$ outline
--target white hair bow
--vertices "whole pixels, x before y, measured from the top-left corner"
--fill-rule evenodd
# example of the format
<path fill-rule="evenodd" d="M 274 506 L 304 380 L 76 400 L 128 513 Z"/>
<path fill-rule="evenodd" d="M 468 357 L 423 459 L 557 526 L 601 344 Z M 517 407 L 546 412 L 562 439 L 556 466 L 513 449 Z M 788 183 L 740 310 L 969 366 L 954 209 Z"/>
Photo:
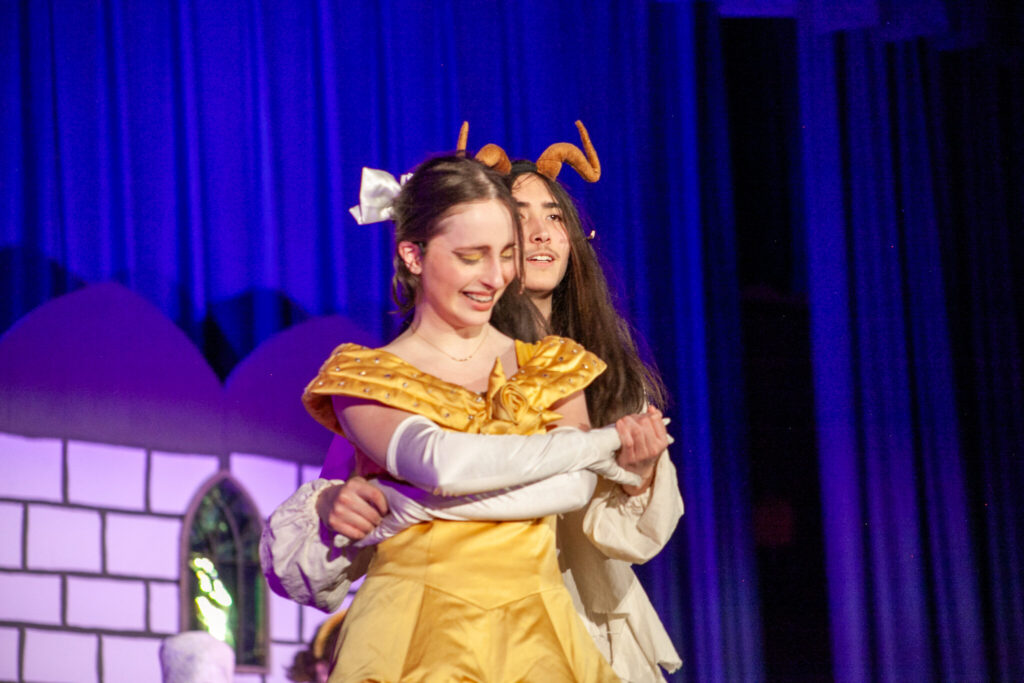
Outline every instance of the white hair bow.
<path fill-rule="evenodd" d="M 392 174 L 382 170 L 364 167 L 362 171 L 361 184 L 359 197 L 360 201 L 358 205 L 350 208 L 350 212 L 358 223 L 362 225 L 389 220 L 393 219 L 393 202 L 403 185 L 412 174 L 403 174 L 399 182 Z"/>

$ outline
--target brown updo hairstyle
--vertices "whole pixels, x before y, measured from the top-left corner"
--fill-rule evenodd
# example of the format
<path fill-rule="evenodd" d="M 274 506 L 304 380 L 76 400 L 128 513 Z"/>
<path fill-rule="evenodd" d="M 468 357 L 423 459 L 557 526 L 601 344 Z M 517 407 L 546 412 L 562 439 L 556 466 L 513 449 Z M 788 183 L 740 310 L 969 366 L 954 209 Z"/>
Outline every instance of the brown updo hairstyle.
<path fill-rule="evenodd" d="M 398 252 L 398 244 L 408 241 L 418 245 L 422 253 L 433 238 L 439 234 L 439 223 L 456 206 L 464 203 L 496 199 L 506 207 L 514 225 L 517 265 L 517 276 L 494 307 L 491 323 L 502 332 L 515 338 L 532 341 L 538 337 L 537 311 L 522 292 L 519 275 L 523 270 L 522 230 L 519 213 L 505 177 L 482 163 L 471 158 L 459 155 L 432 158 L 420 164 L 402 187 L 393 204 L 396 250 L 393 259 L 395 273 L 392 282 L 392 295 L 400 313 L 409 321 L 409 315 L 415 306 L 420 277 L 409 270 Z"/>

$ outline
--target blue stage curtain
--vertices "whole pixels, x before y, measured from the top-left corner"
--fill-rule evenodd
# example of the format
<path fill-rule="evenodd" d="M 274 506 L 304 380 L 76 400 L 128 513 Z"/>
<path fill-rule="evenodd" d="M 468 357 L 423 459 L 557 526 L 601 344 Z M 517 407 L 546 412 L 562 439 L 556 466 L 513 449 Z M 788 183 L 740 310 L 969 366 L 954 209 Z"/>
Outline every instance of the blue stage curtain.
<path fill-rule="evenodd" d="M 641 572 L 656 594 L 682 590 L 691 608 L 672 617 L 683 621 L 685 667 L 689 681 L 760 681 L 764 674 L 751 521 L 748 467 L 744 446 L 739 307 L 726 107 L 716 7 L 699 3 L 695 13 L 676 3 L 655 4 L 651 52 L 656 55 L 652 107 L 662 115 L 655 121 L 657 139 L 663 140 L 649 172 L 655 201 L 667 210 L 648 228 L 646 239 L 660 247 L 651 251 L 647 287 L 660 286 L 662 293 L 649 311 L 660 316 L 665 298 L 673 300 L 674 316 L 656 321 L 645 333 L 656 349 L 674 398 L 672 432 L 682 434 L 685 445 L 678 460 L 687 512 L 681 523 L 687 533 L 676 536 L 676 554 L 664 554 L 652 561 L 654 572 Z M 685 584 L 674 589 L 659 582 L 664 564 L 674 561 Z"/>
<path fill-rule="evenodd" d="M 941 63 L 946 86 L 941 102 L 946 130 L 970 130 L 973 134 L 952 140 L 943 164 L 950 190 L 941 203 L 947 261 L 957 266 L 948 273 L 954 340 L 960 362 L 958 377 L 961 388 L 959 399 L 964 447 L 973 496 L 973 521 L 979 547 L 979 573 L 984 599 L 986 661 L 990 680 L 1024 680 L 1024 506 L 1019 501 L 1024 482 L 1024 364 L 1022 360 L 1024 315 L 1024 136 L 1020 123 L 1024 118 L 1024 59 L 1007 59 L 1008 52 L 996 46 L 974 45 L 971 49 L 943 54 Z M 1017 31 L 1024 31 L 1024 20 L 1018 18 Z"/>
<path fill-rule="evenodd" d="M 153 2 L 43 0 L 0 3 L 0 331 L 46 300 L 93 282 L 119 281 L 154 303 L 195 341 L 222 377 L 261 341 L 308 316 L 339 312 L 383 339 L 398 329 L 388 297 L 392 246 L 387 226 L 356 226 L 346 210 L 356 201 L 362 165 L 402 173 L 428 155 L 453 149 L 460 122 L 470 120 L 470 149 L 495 141 L 516 157 L 536 158 L 551 142 L 576 140 L 573 120 L 584 120 L 600 152 L 604 173 L 597 186 L 586 186 L 567 169 L 562 176 L 587 209 L 625 308 L 659 361 L 674 400 L 671 412 L 687 513 L 674 543 L 643 571 L 654 600 L 686 662 L 683 677 L 706 682 L 762 677 L 758 612 L 743 455 L 735 270 L 728 200 L 727 148 L 714 5 L 692 2 L 476 1 L 160 0 Z M 699 103 L 697 82 L 712 95 Z"/>
<path fill-rule="evenodd" d="M 799 17 L 801 123 L 803 151 L 802 206 L 807 236 L 810 311 L 835 680 L 843 681 L 985 680 L 989 674 L 986 648 L 998 649 L 1004 660 L 995 672 L 1001 680 L 1019 680 L 1020 629 L 1019 507 L 1005 488 L 983 498 L 994 510 L 981 509 L 973 496 L 960 410 L 973 399 L 957 402 L 959 369 L 966 359 L 955 355 L 954 323 L 948 312 L 960 293 L 947 291 L 957 263 L 945 237 L 955 188 L 947 171 L 950 141 L 974 138 L 974 130 L 946 127 L 940 93 L 943 86 L 940 45 L 955 43 L 942 3 L 915 3 L 917 14 L 882 13 L 877 26 L 861 17 L 822 17 L 826 3 L 811 3 L 819 12 Z M 1018 411 L 1014 430 L 985 415 L 983 444 L 997 431 L 1005 433 L 1003 453 L 984 453 L 986 476 L 1012 475 L 991 485 L 1020 488 L 1020 465 L 1008 465 L 1008 453 L 1022 444 Z M 997 364 L 1018 357 L 1015 337 L 971 349 Z M 999 382 L 1020 382 L 1019 367 L 1005 381 L 985 376 L 977 393 L 995 403 L 1008 396 L 1020 397 Z M 976 205 L 957 206 L 966 211 L 964 230 L 976 242 L 991 229 Z M 979 271 L 1002 261 L 991 244 L 977 244 L 970 257 Z M 973 523 L 987 519 L 993 544 L 988 561 L 980 554 Z M 999 274 L 991 272 L 978 287 L 973 305 L 990 305 Z M 991 340 L 1006 322 L 974 318 L 977 337 Z M 999 612 L 994 628 L 986 632 L 986 604 Z M 989 583 L 999 593 L 988 603 L 982 587 Z M 971 199 L 996 198 L 977 187 Z M 991 174 L 996 169 L 988 160 L 974 159 Z M 995 531 L 1016 534 L 996 540 Z"/>

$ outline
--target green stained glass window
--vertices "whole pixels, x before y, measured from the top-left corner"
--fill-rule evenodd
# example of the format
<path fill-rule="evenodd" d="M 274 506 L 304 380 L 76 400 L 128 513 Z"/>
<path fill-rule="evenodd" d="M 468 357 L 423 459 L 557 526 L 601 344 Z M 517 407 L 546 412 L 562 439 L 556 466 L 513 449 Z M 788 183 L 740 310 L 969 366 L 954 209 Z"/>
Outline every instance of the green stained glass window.
<path fill-rule="evenodd" d="M 258 549 L 262 523 L 256 508 L 240 486 L 224 472 L 215 477 L 205 486 L 186 519 L 186 540 L 183 555 L 184 565 L 182 569 L 183 627 L 192 630 L 205 630 L 235 648 L 237 671 L 265 671 L 267 663 L 266 602 L 265 584 L 259 564 Z"/>

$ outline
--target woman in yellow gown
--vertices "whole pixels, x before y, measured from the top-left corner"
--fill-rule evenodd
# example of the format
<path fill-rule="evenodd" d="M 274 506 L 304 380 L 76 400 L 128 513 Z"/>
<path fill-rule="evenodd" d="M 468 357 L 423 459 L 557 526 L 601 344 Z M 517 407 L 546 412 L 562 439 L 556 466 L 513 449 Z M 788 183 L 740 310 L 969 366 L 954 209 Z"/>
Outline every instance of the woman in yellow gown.
<path fill-rule="evenodd" d="M 470 521 L 522 520 L 558 512 L 558 557 L 563 577 L 579 616 L 603 655 L 623 681 L 642 683 L 665 680 L 659 669 L 672 671 L 682 665 L 670 639 L 629 565 L 648 561 L 669 539 L 683 510 L 674 468 L 665 448 L 668 438 L 663 428 L 643 439 L 624 441 L 616 462 L 645 478 L 641 487 L 622 486 L 602 479 L 588 501 L 577 500 L 580 490 L 562 476 L 502 493 L 456 499 L 433 496 L 397 483 L 354 476 L 352 460 L 333 448 L 323 470 L 348 480 L 317 479 L 303 485 L 272 514 L 264 530 L 260 553 L 271 585 L 282 595 L 326 611 L 338 610 L 354 578 L 363 576 L 376 549 L 369 547 L 415 524 L 440 519 Z M 520 214 L 523 233 L 525 292 L 550 330 L 582 341 L 610 367 L 585 389 L 590 419 L 598 425 L 641 412 L 644 404 L 664 402 L 662 386 L 652 368 L 639 359 L 628 325 L 616 313 L 602 271 L 571 198 L 555 179 L 564 161 L 590 183 L 600 178 L 600 162 L 582 122 L 577 122 L 584 152 L 569 143 L 552 144 L 535 162 L 511 162 L 499 147 L 487 144 L 488 165 L 505 173 Z M 479 458 L 492 437 L 480 436 L 476 443 Z M 661 422 L 660 412 L 651 409 L 644 414 L 654 423 Z M 458 149 L 466 149 L 468 125 L 464 124 Z M 509 333 L 508 318 L 493 323 Z M 352 212 L 362 219 L 363 205 Z M 552 510 L 551 501 L 558 501 L 562 506 Z"/>
<path fill-rule="evenodd" d="M 483 494 L 590 470 L 626 484 L 638 480 L 613 463 L 619 443 L 614 428 L 590 431 L 581 390 L 605 368 L 601 361 L 570 340 L 550 336 L 533 345 L 515 341 L 489 324 L 493 309 L 515 277 L 519 229 L 516 207 L 501 176 L 477 162 L 459 156 L 426 161 L 407 181 L 392 206 L 396 230 L 396 297 L 414 313 L 408 330 L 380 350 L 346 344 L 336 349 L 303 395 L 308 409 L 319 421 L 350 439 L 356 447 L 359 474 L 403 480 L 443 495 Z M 556 562 L 554 515 L 537 519 L 497 522 L 436 521 L 411 527 L 381 544 L 346 619 L 330 681 L 617 681 L 578 618 Z M 457 442 L 459 432 L 501 435 L 502 452 L 479 458 Z M 394 447 L 402 439 L 419 440 L 421 448 Z M 584 504 L 593 490 L 593 478 L 580 497 Z"/>

